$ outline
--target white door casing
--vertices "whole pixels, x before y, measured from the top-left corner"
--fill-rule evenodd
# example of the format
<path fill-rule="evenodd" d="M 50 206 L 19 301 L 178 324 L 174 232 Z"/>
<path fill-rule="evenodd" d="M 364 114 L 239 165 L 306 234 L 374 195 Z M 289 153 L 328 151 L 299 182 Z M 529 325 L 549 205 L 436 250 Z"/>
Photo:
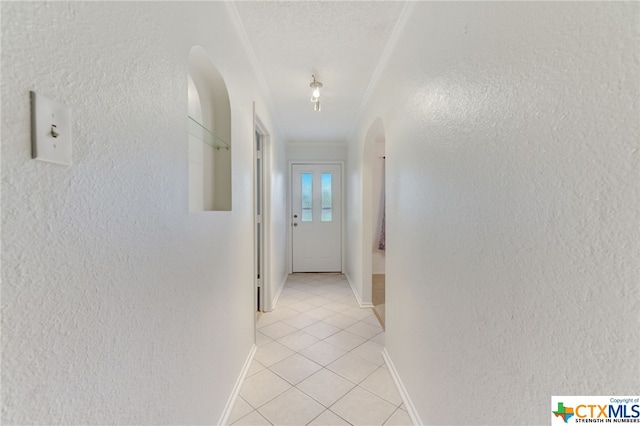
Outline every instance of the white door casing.
<path fill-rule="evenodd" d="M 256 294 L 256 311 L 264 311 L 264 290 L 263 286 L 264 278 L 264 222 L 263 218 L 264 202 L 264 186 L 263 181 L 264 175 L 263 168 L 263 135 L 256 129 L 254 133 L 255 138 L 254 165 L 254 260 L 254 274 Z"/>
<path fill-rule="evenodd" d="M 254 189 L 253 193 L 254 199 L 254 261 L 255 305 L 258 311 L 270 311 L 272 308 L 269 277 L 270 265 L 269 247 L 270 235 L 269 229 L 270 217 L 270 190 L 269 135 L 266 128 L 255 114 L 255 103 L 254 105 Z"/>
<path fill-rule="evenodd" d="M 341 168 L 341 164 L 292 164 L 291 188 L 292 260 L 292 272 L 342 272 L 342 248 L 341 235 L 342 227 Z"/>

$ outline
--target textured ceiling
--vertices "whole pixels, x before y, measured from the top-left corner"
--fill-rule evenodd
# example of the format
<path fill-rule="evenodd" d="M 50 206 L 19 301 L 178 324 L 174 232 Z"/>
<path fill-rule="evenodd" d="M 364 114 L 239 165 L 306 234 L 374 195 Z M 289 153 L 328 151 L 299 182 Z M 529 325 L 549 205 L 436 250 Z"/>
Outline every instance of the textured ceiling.
<path fill-rule="evenodd" d="M 246 35 L 259 69 L 271 94 L 274 112 L 285 138 L 290 142 L 342 142 L 348 137 L 373 74 L 400 17 L 405 3 L 397 1 L 387 2 L 338 1 L 282 2 L 250 1 L 233 3 L 237 15 Z M 310 101 L 311 91 L 309 84 L 313 73 L 324 85 L 321 94 L 322 112 L 314 112 Z"/>

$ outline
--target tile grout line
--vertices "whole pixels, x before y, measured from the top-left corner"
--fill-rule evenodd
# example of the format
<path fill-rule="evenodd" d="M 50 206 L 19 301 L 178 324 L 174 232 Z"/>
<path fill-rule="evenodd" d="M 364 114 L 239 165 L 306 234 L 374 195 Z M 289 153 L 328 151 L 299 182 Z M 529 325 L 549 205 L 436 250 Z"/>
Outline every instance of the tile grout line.
<path fill-rule="evenodd" d="M 263 336 L 259 349 L 274 342 L 278 344 L 275 348 L 282 347 L 291 353 L 267 366 L 255 359 L 263 368 L 252 375 L 259 374 L 266 370 L 287 385 L 286 389 L 271 395 L 257 407 L 244 398 L 243 399 L 252 410 L 236 422 L 249 415 L 254 411 L 269 424 L 274 424 L 260 411 L 275 400 L 293 389 L 299 392 L 323 410 L 305 423 L 311 423 L 328 411 L 328 412 L 350 425 L 349 421 L 331 409 L 356 389 L 388 404 L 388 408 L 393 408 L 390 414 L 377 418 L 382 426 L 401 409 L 402 401 L 398 404 L 361 385 L 384 367 L 389 375 L 382 352 L 385 346 L 380 341 L 384 336 L 384 331 L 371 309 L 359 307 L 347 280 L 339 274 L 315 280 L 308 276 L 302 281 L 295 275 L 291 275 L 281 290 L 278 306 L 274 306 L 274 310 L 261 318 L 262 324 L 255 330 Z M 299 387 L 303 383 L 323 371 L 331 374 L 349 384 L 348 389 L 335 400 L 326 405 Z M 298 355 L 319 368 L 307 375 L 303 370 L 307 367 L 301 366 L 303 379 L 293 378 L 295 384 L 271 368 L 277 365 L 286 366 L 286 360 Z M 310 357 L 308 349 L 322 342 L 343 353 L 324 364 Z M 318 340 L 295 350 L 280 341 L 299 332 Z M 339 371 L 340 367 L 346 373 L 352 363 L 361 360 L 370 365 L 349 378 Z M 301 328 L 292 324 L 301 314 L 314 321 Z M 370 382 L 373 389 L 386 379 L 376 378 Z M 375 360 L 375 347 L 381 347 L 379 356 L 382 360 Z M 344 359 L 344 363 L 333 370 L 329 366 Z M 302 334 L 289 340 L 290 344 L 296 347 L 294 343 Z M 316 334 L 309 333 L 307 329 L 316 326 Z M 366 349 L 354 352 L 366 345 L 376 345 Z M 307 304 L 304 308 L 295 309 L 298 304 Z M 264 329 L 269 328 L 272 336 L 264 333 Z M 280 358 L 277 351 L 271 359 Z M 306 314 L 315 310 L 316 316 Z M 335 317 L 334 323 L 325 321 Z M 311 299 L 320 304 L 306 302 Z M 357 311 L 368 311 L 366 315 Z M 331 287 L 324 291 L 321 287 Z M 334 337 L 341 333 L 340 339 Z M 354 341 L 359 342 L 351 348 Z M 267 318 L 268 314 L 276 314 Z M 341 342 L 342 346 L 334 343 Z M 284 330 L 285 334 L 279 335 Z"/>

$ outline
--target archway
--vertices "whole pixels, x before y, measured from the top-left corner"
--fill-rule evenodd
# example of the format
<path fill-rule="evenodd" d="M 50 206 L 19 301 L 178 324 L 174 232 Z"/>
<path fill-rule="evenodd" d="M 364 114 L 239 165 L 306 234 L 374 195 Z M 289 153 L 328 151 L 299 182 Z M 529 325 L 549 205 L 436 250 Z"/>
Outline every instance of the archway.
<path fill-rule="evenodd" d="M 369 293 L 376 314 L 384 328 L 385 314 L 384 308 L 385 302 L 385 249 L 386 251 L 384 226 L 385 206 L 385 179 L 384 175 L 386 151 L 384 126 L 382 120 L 378 117 L 373 122 L 369 128 L 365 137 L 363 149 L 362 167 L 363 197 L 362 217 L 363 252 L 363 295 Z"/>

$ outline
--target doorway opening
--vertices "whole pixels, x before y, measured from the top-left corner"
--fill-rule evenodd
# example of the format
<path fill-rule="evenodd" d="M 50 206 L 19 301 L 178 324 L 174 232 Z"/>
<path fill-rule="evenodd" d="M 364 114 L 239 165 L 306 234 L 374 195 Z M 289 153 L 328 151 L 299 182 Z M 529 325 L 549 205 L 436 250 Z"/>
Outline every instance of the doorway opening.
<path fill-rule="evenodd" d="M 382 137 L 381 139 L 376 140 L 374 147 L 374 155 L 372 171 L 372 210 L 373 214 L 372 243 L 372 301 L 374 313 L 384 329 L 385 325 L 386 277 L 386 261 L 385 257 L 386 245 L 386 233 L 385 224 L 386 220 L 385 201 L 385 163 L 386 159 L 385 152 L 385 141 Z"/>
<path fill-rule="evenodd" d="M 385 191 L 386 142 L 384 127 L 381 119 L 377 118 L 370 126 L 364 139 L 362 160 L 363 186 L 363 207 L 362 211 L 363 237 L 363 261 L 362 265 L 363 281 L 363 294 L 370 294 L 374 312 L 384 329 L 386 320 L 385 311 L 387 282 L 386 277 L 386 249 L 385 202 L 386 198 Z"/>

